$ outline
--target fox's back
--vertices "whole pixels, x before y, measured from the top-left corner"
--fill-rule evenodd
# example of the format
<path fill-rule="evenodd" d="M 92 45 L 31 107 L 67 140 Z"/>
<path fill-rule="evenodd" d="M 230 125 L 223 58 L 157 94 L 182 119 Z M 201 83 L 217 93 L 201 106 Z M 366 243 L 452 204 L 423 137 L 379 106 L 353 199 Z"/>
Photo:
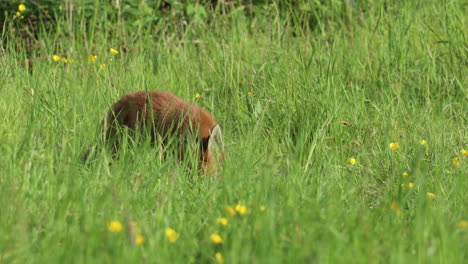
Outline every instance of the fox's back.
<path fill-rule="evenodd" d="M 206 111 L 197 106 L 191 104 L 170 92 L 160 91 L 140 91 L 127 94 L 114 104 L 108 114 L 108 122 L 113 123 L 116 121 L 120 125 L 134 129 L 151 124 L 160 134 L 175 133 L 179 133 L 183 130 L 198 130 L 199 137 L 204 138 L 209 136 L 210 130 L 217 124 L 213 117 Z"/>

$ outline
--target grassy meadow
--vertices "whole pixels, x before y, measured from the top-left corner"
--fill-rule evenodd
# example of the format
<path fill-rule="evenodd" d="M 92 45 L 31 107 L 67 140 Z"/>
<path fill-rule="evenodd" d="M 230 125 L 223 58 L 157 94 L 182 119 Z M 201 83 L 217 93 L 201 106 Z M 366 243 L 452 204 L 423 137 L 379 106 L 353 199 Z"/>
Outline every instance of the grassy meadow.
<path fill-rule="evenodd" d="M 468 139 L 467 134 L 468 38 L 467 4 L 463 1 L 428 0 L 424 1 L 369 1 L 365 10 L 341 1 L 325 13 L 337 19 L 317 20 L 313 29 L 293 23 L 298 16 L 281 14 L 272 2 L 270 11 L 251 16 L 241 7 L 226 14 L 220 13 L 203 23 L 196 21 L 174 26 L 160 20 L 157 28 L 108 22 L 112 10 L 96 7 L 96 13 L 88 16 L 78 10 L 57 14 L 52 28 L 39 20 L 34 42 L 25 40 L 16 28 L 21 18 L 9 16 L 4 22 L 0 57 L 0 263 L 464 263 L 468 263 Z M 79 161 L 82 153 L 99 139 L 99 125 L 110 105 L 126 93 L 140 90 L 166 90 L 210 111 L 222 126 L 227 157 L 219 178 L 199 176 L 187 166 L 162 157 L 161 153 L 147 144 L 125 147 L 114 162 L 107 151 L 99 151 L 94 162 L 86 166 Z M 35 7 L 26 3 L 25 17 Z"/>

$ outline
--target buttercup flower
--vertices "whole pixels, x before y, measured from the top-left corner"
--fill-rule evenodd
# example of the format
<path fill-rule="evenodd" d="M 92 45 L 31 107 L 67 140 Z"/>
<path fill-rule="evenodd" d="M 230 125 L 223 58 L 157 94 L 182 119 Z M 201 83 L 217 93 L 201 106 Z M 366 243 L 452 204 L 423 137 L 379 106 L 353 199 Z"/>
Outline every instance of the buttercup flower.
<path fill-rule="evenodd" d="M 228 219 L 226 218 L 218 218 L 217 217 L 216 222 L 223 226 L 227 226 L 228 224 Z"/>
<path fill-rule="evenodd" d="M 236 211 L 231 207 L 230 206 L 226 206 L 225 209 L 226 213 L 230 216 L 232 216 L 236 215 Z"/>
<path fill-rule="evenodd" d="M 468 150 L 462 149 L 460 152 L 462 155 L 467 156 L 468 156 Z"/>
<path fill-rule="evenodd" d="M 458 223 L 458 227 L 463 228 L 467 228 L 468 226 L 468 221 L 464 220 L 463 220 Z"/>
<path fill-rule="evenodd" d="M 218 264 L 224 264 L 224 260 L 222 254 L 219 252 L 218 251 L 215 255 L 215 258 Z"/>
<path fill-rule="evenodd" d="M 141 234 L 137 234 L 135 239 L 135 243 L 138 245 L 142 245 L 144 242 L 144 238 Z"/>
<path fill-rule="evenodd" d="M 17 17 L 21 16 L 21 14 L 18 10 L 15 14 Z"/>
<path fill-rule="evenodd" d="M 20 4 L 18 7 L 18 11 L 21 12 L 27 11 L 26 10 L 26 6 L 24 4 Z"/>
<path fill-rule="evenodd" d="M 67 63 L 68 61 L 68 59 L 64 57 L 63 56 L 60 60 L 64 63 Z"/>
<path fill-rule="evenodd" d="M 101 64 L 100 67 L 101 70 L 105 70 L 106 68 L 106 64 Z"/>
<path fill-rule="evenodd" d="M 61 58 L 61 57 L 57 55 L 53 55 L 52 57 L 53 61 L 58 62 Z"/>
<path fill-rule="evenodd" d="M 404 179 L 407 179 L 409 175 L 407 172 L 404 172 L 402 175 Z"/>
<path fill-rule="evenodd" d="M 108 49 L 110 50 L 111 54 L 116 55 L 120 52 L 112 48 Z"/>
<path fill-rule="evenodd" d="M 177 240 L 179 236 L 175 230 L 171 228 L 166 228 L 165 232 L 166 238 L 167 238 L 169 242 L 173 243 Z"/>
<path fill-rule="evenodd" d="M 89 58 L 90 62 L 95 63 L 97 59 L 97 56 L 89 55 Z"/>
<path fill-rule="evenodd" d="M 195 95 L 195 99 L 197 99 L 197 100 L 202 98 L 202 95 L 198 93 Z"/>
<path fill-rule="evenodd" d="M 246 206 L 244 206 L 239 204 L 237 205 L 236 205 L 235 209 L 241 216 L 246 214 L 247 210 Z"/>
<path fill-rule="evenodd" d="M 397 142 L 391 142 L 393 143 L 389 144 L 389 147 L 393 150 L 395 150 L 399 148 L 399 143 Z"/>
<path fill-rule="evenodd" d="M 396 202 L 392 202 L 390 206 L 391 210 L 398 214 L 400 211 Z"/>
<path fill-rule="evenodd" d="M 259 209 L 260 209 L 261 213 L 262 212 L 266 211 L 266 206 L 262 205 L 261 205 Z"/>
<path fill-rule="evenodd" d="M 356 161 L 356 159 L 354 158 L 350 158 L 349 157 L 348 162 L 350 165 L 355 165 Z"/>
<path fill-rule="evenodd" d="M 423 146 L 427 146 L 427 141 L 423 139 L 423 140 L 420 141 L 420 144 Z"/>
<path fill-rule="evenodd" d="M 212 243 L 217 244 L 223 243 L 224 240 L 223 239 L 219 234 L 215 233 L 210 236 Z"/>
<path fill-rule="evenodd" d="M 428 192 L 427 195 L 428 198 L 432 199 L 436 198 L 436 195 L 433 193 Z"/>
<path fill-rule="evenodd" d="M 414 188 L 414 184 L 415 183 L 411 182 L 407 184 L 409 185 L 407 186 L 411 189 Z"/>
<path fill-rule="evenodd" d="M 122 231 L 123 227 L 121 223 L 118 221 L 114 220 L 109 223 L 107 227 L 110 232 L 118 232 Z"/>
<path fill-rule="evenodd" d="M 453 157 L 452 164 L 455 166 L 459 166 L 459 159 L 460 158 L 456 157 L 454 159 Z"/>

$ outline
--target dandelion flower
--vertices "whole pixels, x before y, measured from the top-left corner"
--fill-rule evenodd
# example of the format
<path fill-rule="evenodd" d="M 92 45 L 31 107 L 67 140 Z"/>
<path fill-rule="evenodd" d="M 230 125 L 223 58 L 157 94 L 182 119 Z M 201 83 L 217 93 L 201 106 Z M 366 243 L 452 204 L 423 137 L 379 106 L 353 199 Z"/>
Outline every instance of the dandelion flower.
<path fill-rule="evenodd" d="M 427 195 L 428 198 L 432 199 L 436 198 L 436 195 L 433 193 L 428 192 Z"/>
<path fill-rule="evenodd" d="M 395 150 L 399 148 L 399 143 L 397 142 L 391 142 L 393 143 L 389 144 L 390 149 Z"/>
<path fill-rule="evenodd" d="M 118 232 L 122 231 L 123 227 L 121 223 L 118 221 L 114 220 L 109 223 L 107 227 L 110 232 Z"/>
<path fill-rule="evenodd" d="M 423 140 L 420 141 L 420 144 L 423 146 L 427 146 L 427 141 L 423 139 Z"/>
<path fill-rule="evenodd" d="M 89 55 L 89 58 L 90 62 L 95 63 L 97 59 L 97 56 Z"/>
<path fill-rule="evenodd" d="M 462 149 L 460 152 L 462 155 L 467 156 L 468 156 L 468 150 Z"/>
<path fill-rule="evenodd" d="M 459 159 L 460 158 L 456 157 L 454 159 L 453 157 L 452 164 L 455 166 L 459 166 Z"/>
<path fill-rule="evenodd" d="M 224 240 L 223 239 L 219 234 L 215 233 L 210 236 L 212 243 L 217 244 L 223 243 Z"/>
<path fill-rule="evenodd" d="M 169 242 L 173 243 L 177 240 L 179 236 L 175 230 L 171 228 L 166 228 L 165 232 L 166 238 L 167 238 Z"/>
<path fill-rule="evenodd" d="M 223 226 L 227 226 L 228 224 L 228 219 L 226 218 L 218 218 L 217 217 L 216 222 Z"/>
<path fill-rule="evenodd" d="M 63 56 L 60 60 L 64 63 L 67 63 L 68 61 L 68 59 L 64 57 Z"/>
<path fill-rule="evenodd" d="M 404 179 L 407 179 L 409 175 L 407 172 L 404 172 L 402 175 Z"/>
<path fill-rule="evenodd" d="M 18 11 L 21 12 L 27 11 L 26 10 L 26 6 L 24 4 L 20 4 L 18 7 Z"/>
<path fill-rule="evenodd" d="M 407 184 L 409 185 L 407 186 L 411 189 L 414 188 L 414 184 L 415 183 L 411 182 Z"/>
<path fill-rule="evenodd" d="M 197 99 L 197 100 L 202 98 L 202 95 L 198 93 L 195 95 L 195 99 Z"/>
<path fill-rule="evenodd" d="M 254 96 L 252 95 L 254 94 L 250 91 L 246 94 L 250 97 Z"/>
<path fill-rule="evenodd" d="M 350 158 L 349 157 L 348 162 L 350 165 L 355 165 L 356 163 L 356 159 L 354 158 Z"/>
<path fill-rule="evenodd" d="M 468 221 L 464 220 L 463 220 L 458 223 L 458 227 L 463 228 L 467 228 L 468 226 Z"/>
<path fill-rule="evenodd" d="M 139 235 L 136 235 L 135 242 L 137 245 L 142 245 L 144 242 L 144 238 L 141 234 L 137 234 Z"/>
<path fill-rule="evenodd" d="M 226 213 L 230 216 L 232 216 L 236 215 L 236 211 L 231 207 L 230 206 L 226 206 L 225 209 Z"/>
<path fill-rule="evenodd" d="M 53 55 L 52 57 L 53 61 L 58 62 L 61 58 L 61 57 L 57 55 Z"/>
<path fill-rule="evenodd" d="M 259 209 L 260 209 L 261 213 L 262 212 L 266 211 L 266 206 L 262 205 L 261 205 Z"/>
<path fill-rule="evenodd" d="M 215 255 L 215 258 L 218 264 L 224 264 L 224 259 L 221 253 L 219 252 L 218 251 Z"/>
<path fill-rule="evenodd" d="M 111 54 L 116 55 L 120 52 L 112 48 L 108 49 L 110 50 Z"/>
<path fill-rule="evenodd" d="M 246 206 L 244 206 L 239 204 L 237 205 L 236 205 L 235 209 L 241 216 L 246 214 L 247 210 Z"/>
<path fill-rule="evenodd" d="M 22 14 L 18 11 L 14 14 L 18 17 L 22 16 L 20 15 Z"/>

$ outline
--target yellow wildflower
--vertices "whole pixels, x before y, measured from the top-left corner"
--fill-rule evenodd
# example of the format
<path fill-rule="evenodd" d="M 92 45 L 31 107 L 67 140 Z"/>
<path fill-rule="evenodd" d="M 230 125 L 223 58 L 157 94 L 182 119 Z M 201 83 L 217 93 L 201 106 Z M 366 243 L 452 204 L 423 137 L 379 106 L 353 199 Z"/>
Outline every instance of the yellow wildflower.
<path fill-rule="evenodd" d="M 355 165 L 356 161 L 356 159 L 354 158 L 350 158 L 349 157 L 348 162 L 350 165 Z"/>
<path fill-rule="evenodd" d="M 407 186 L 411 189 L 414 188 L 414 184 L 415 183 L 411 182 L 407 184 L 409 185 Z"/>
<path fill-rule="evenodd" d="M 219 252 L 218 251 L 215 255 L 215 258 L 218 264 L 224 264 L 224 260 L 222 254 Z"/>
<path fill-rule="evenodd" d="M 467 156 L 468 156 L 468 150 L 462 149 L 460 152 L 462 155 Z"/>
<path fill-rule="evenodd" d="M 105 70 L 106 68 L 106 64 L 101 64 L 100 67 L 101 70 Z"/>
<path fill-rule="evenodd" d="M 118 221 L 114 220 L 109 223 L 107 227 L 110 232 L 118 232 L 122 231 L 123 227 L 121 223 Z"/>
<path fill-rule="evenodd" d="M 144 242 L 144 238 L 141 234 L 137 234 L 135 239 L 135 243 L 138 245 L 142 245 Z"/>
<path fill-rule="evenodd" d="M 20 4 L 18 7 L 18 11 L 21 12 L 27 11 L 26 10 L 26 6 L 24 4 Z"/>
<path fill-rule="evenodd" d="M 52 57 L 53 61 L 58 62 L 61 58 L 61 57 L 57 55 L 53 55 Z"/>
<path fill-rule="evenodd" d="M 254 94 L 250 91 L 246 94 L 250 97 L 254 96 L 252 95 Z"/>
<path fill-rule="evenodd" d="M 399 148 L 399 143 L 397 142 L 391 142 L 393 143 L 389 144 L 389 147 L 393 150 L 395 150 Z"/>
<path fill-rule="evenodd" d="M 95 63 L 97 59 L 97 56 L 89 55 L 89 60 L 93 63 Z"/>
<path fill-rule="evenodd" d="M 63 63 L 67 63 L 68 62 L 67 58 L 63 57 L 60 59 Z"/>
<path fill-rule="evenodd" d="M 261 213 L 262 212 L 266 211 L 266 206 L 262 205 L 261 205 L 259 209 L 260 209 Z"/>
<path fill-rule="evenodd" d="M 111 54 L 116 55 L 120 52 L 112 48 L 110 48 L 110 50 Z"/>
<path fill-rule="evenodd" d="M 432 199 L 436 198 L 436 195 L 433 193 L 428 192 L 427 195 L 428 198 Z"/>
<path fill-rule="evenodd" d="M 175 230 L 171 228 L 166 228 L 165 232 L 166 238 L 167 238 L 169 242 L 173 243 L 177 240 L 179 236 Z"/>
<path fill-rule="evenodd" d="M 404 179 L 407 179 L 409 175 L 407 172 L 404 172 L 402 175 Z"/>
<path fill-rule="evenodd" d="M 226 213 L 230 216 L 232 216 L 236 215 L 236 211 L 231 207 L 230 206 L 226 206 L 225 209 Z"/>
<path fill-rule="evenodd" d="M 217 244 L 223 243 L 224 240 L 223 239 L 219 234 L 215 233 L 210 236 L 212 243 Z"/>
<path fill-rule="evenodd" d="M 17 17 L 21 16 L 21 14 L 18 10 L 15 14 Z"/>
<path fill-rule="evenodd" d="M 202 95 L 198 93 L 195 95 L 195 99 L 197 99 L 197 100 L 202 98 Z"/>
<path fill-rule="evenodd" d="M 427 146 L 427 141 L 423 139 L 423 140 L 420 141 L 420 144 L 423 146 Z"/>
<path fill-rule="evenodd" d="M 452 162 L 454 166 L 459 166 L 459 159 L 460 158 L 456 157 L 454 158 L 453 158 Z"/>
<path fill-rule="evenodd" d="M 401 213 L 400 212 L 400 211 L 396 202 L 392 202 L 390 207 L 392 211 L 393 211 L 397 214 Z"/>
<path fill-rule="evenodd" d="M 246 206 L 244 206 L 239 204 L 237 205 L 236 205 L 235 209 L 241 216 L 246 214 L 247 210 Z"/>
<path fill-rule="evenodd" d="M 69 59 L 68 62 L 70 64 L 74 64 L 75 62 L 75 60 L 73 59 Z"/>
<path fill-rule="evenodd" d="M 468 226 L 468 221 L 464 220 L 463 220 L 458 223 L 458 227 L 463 228 L 467 228 Z"/>
<path fill-rule="evenodd" d="M 216 222 L 223 226 L 227 226 L 228 224 L 228 219 L 226 218 L 218 218 L 217 217 Z"/>

